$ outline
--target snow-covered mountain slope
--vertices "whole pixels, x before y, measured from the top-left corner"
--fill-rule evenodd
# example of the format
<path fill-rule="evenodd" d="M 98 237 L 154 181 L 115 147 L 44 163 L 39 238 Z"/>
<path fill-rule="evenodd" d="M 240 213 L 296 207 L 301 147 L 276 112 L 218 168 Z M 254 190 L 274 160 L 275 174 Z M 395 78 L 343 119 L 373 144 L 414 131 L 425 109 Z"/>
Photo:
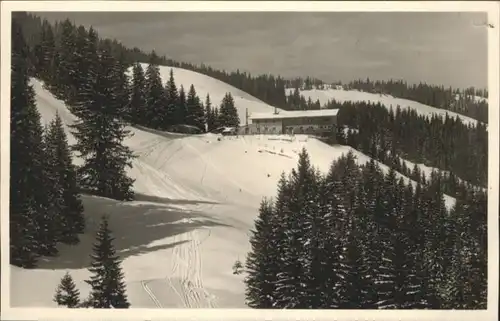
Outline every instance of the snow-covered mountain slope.
<path fill-rule="evenodd" d="M 465 98 L 471 99 L 469 100 L 473 100 L 477 103 L 480 102 L 484 102 L 488 103 L 488 98 L 480 96 L 474 95 L 469 95 Z M 455 97 L 455 98 L 457 101 L 462 97 L 460 94 L 456 94 Z"/>
<path fill-rule="evenodd" d="M 274 112 L 274 107 L 245 92 L 226 83 L 206 75 L 200 73 L 177 67 L 159 66 L 160 76 L 165 84 L 170 76 L 170 70 L 173 70 L 174 79 L 177 87 L 183 86 L 187 94 L 192 83 L 198 95 L 204 104 L 208 92 L 212 106 L 219 106 L 226 93 L 230 93 L 233 96 L 240 120 L 241 124 L 244 124 L 246 119 L 246 109 L 248 109 L 249 114 L 253 113 L 270 112 Z M 146 71 L 148 64 L 141 63 L 143 70 Z M 132 75 L 132 66 L 128 71 L 128 75 Z"/>
<path fill-rule="evenodd" d="M 200 307 L 245 308 L 243 275 L 232 274 L 232 266 L 237 259 L 244 260 L 249 248 L 248 239 L 262 196 L 275 196 L 277 182 L 282 171 L 288 172 L 297 165 L 298 154 L 304 146 L 309 153 L 312 163 L 323 171 L 327 170 L 333 160 L 352 150 L 360 164 L 371 160 L 367 156 L 348 147 L 340 146 L 333 147 L 306 136 L 296 136 L 294 140 L 286 136 L 256 136 L 220 137 L 212 134 L 191 136 L 178 135 L 135 128 L 130 128 L 135 135 L 124 142 L 138 155 L 128 173 L 136 179 L 134 188 L 138 198 L 132 202 L 120 202 L 94 196 L 82 195 L 88 229 L 78 246 L 60 246 L 60 257 L 41 260 L 37 269 L 28 270 L 11 267 L 11 306 L 56 307 L 52 299 L 56 287 L 66 270 L 71 273 L 84 299 L 90 289 L 84 281 L 88 276 L 89 257 L 101 215 L 108 214 L 115 239 L 115 245 L 122 258 L 128 297 L 133 307 L 145 308 Z M 63 103 L 44 90 L 40 82 L 33 80 L 38 107 L 44 123 L 49 122 L 58 112 L 66 125 L 72 124 L 74 118 Z M 446 196 L 447 205 L 451 206 L 455 200 Z M 68 130 L 70 144 L 75 142 Z M 33 283 L 37 283 L 37 291 L 32 291 Z M 387 166 L 381 165 L 383 171 L 388 171 Z"/>
<path fill-rule="evenodd" d="M 314 89 L 310 90 L 301 90 L 299 93 L 307 99 L 310 98 L 314 102 L 319 100 L 322 105 L 334 99 L 339 102 L 353 101 L 354 102 L 361 102 L 380 103 L 388 108 L 395 108 L 399 105 L 403 109 L 413 109 L 419 114 L 425 116 L 430 116 L 434 114 L 444 117 L 447 113 L 449 117 L 455 118 L 457 116 L 466 124 L 476 125 L 478 121 L 472 118 L 453 112 L 429 106 L 415 101 L 393 97 L 393 96 L 382 94 L 376 94 L 354 90 L 346 90 L 329 88 L 325 90 Z M 286 91 L 288 95 L 293 93 L 294 89 L 289 87 Z"/>

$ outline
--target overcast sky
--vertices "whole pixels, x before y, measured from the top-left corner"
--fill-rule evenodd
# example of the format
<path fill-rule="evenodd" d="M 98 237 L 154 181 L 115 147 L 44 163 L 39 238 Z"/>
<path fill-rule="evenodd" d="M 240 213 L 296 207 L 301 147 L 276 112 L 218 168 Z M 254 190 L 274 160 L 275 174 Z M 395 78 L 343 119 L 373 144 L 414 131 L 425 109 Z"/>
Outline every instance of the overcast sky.
<path fill-rule="evenodd" d="M 347 81 L 360 78 L 385 79 L 393 78 L 404 79 L 410 82 L 423 82 L 461 87 L 473 86 L 487 87 L 487 27 L 479 26 L 486 21 L 486 13 L 266 13 L 212 13 L 192 12 L 184 13 L 164 12 L 160 13 L 36 13 L 51 20 L 69 18 L 77 24 L 92 25 L 102 36 L 116 38 L 127 46 L 136 46 L 146 51 L 154 49 L 159 53 L 175 60 L 196 63 L 204 63 L 213 67 L 228 70 L 246 70 L 253 74 L 268 73 L 289 77 L 310 75 L 328 82 L 338 80 Z"/>

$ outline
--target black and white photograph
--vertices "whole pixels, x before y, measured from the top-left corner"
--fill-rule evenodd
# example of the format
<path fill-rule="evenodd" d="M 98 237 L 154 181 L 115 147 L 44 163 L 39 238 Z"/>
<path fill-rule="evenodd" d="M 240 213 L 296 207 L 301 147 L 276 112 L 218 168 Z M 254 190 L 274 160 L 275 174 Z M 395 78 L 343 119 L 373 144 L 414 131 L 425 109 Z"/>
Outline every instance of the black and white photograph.
<path fill-rule="evenodd" d="M 448 10 L 388 11 L 323 9 L 291 11 L 294 2 L 274 3 L 283 11 L 249 10 L 228 10 L 198 9 L 187 1 L 183 10 L 170 9 L 159 1 L 142 5 L 100 1 L 102 9 L 84 10 L 77 2 L 63 1 L 30 7 L 29 1 L 10 8 L 5 2 L 2 25 L 2 56 L 2 93 L 2 297 L 2 310 L 35 308 L 80 311 L 99 309 L 181 309 L 239 309 L 298 310 L 327 310 L 332 321 L 338 309 L 354 318 L 358 310 L 414 310 L 414 321 L 420 310 L 468 310 L 485 313 L 482 320 L 498 309 L 498 268 L 498 149 L 498 82 L 498 64 L 489 66 L 489 55 L 498 51 L 498 43 L 491 43 L 492 33 L 498 35 L 498 2 L 480 2 L 474 12 L 449 3 Z"/>

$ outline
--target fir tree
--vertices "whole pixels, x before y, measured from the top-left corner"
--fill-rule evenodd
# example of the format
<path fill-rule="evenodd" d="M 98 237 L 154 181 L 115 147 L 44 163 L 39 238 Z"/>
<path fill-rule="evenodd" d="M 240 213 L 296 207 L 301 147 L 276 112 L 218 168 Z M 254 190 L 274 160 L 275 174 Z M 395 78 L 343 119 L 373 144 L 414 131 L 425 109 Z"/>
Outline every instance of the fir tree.
<path fill-rule="evenodd" d="M 93 247 L 92 262 L 89 270 L 92 274 L 89 280 L 84 281 L 92 287 L 91 293 L 90 302 L 94 308 L 129 308 L 130 305 L 127 298 L 125 286 L 123 279 L 123 273 L 120 266 L 121 263 L 112 244 L 114 239 L 111 234 L 107 217 L 103 215 L 99 231 L 97 231 L 96 240 Z"/>
<path fill-rule="evenodd" d="M 186 104 L 187 110 L 186 123 L 189 125 L 194 126 L 198 128 L 203 131 L 205 131 L 205 117 L 203 108 L 201 105 L 199 98 L 196 94 L 195 88 L 192 84 L 188 93 Z"/>
<path fill-rule="evenodd" d="M 341 276 L 338 288 L 337 299 L 339 308 L 344 309 L 353 309 L 362 308 L 368 303 L 365 294 L 367 290 L 367 285 L 365 281 L 366 267 L 364 264 L 361 247 L 362 234 L 363 232 L 358 225 L 357 216 L 352 216 L 349 220 L 347 235 L 344 239 L 343 249 L 342 254 L 339 260 L 341 268 L 338 271 Z"/>
<path fill-rule="evenodd" d="M 290 192 L 292 193 L 288 205 L 288 215 L 284 220 L 284 224 L 286 229 L 285 238 L 287 245 L 283 250 L 282 267 L 282 271 L 278 274 L 277 287 L 276 291 L 278 297 L 276 305 L 283 308 L 306 308 L 310 307 L 311 294 L 308 285 L 310 282 L 310 257 L 308 250 L 311 245 L 312 227 L 312 222 L 311 217 L 316 209 L 314 204 L 317 193 L 317 183 L 316 176 L 310 164 L 309 156 L 304 148 L 299 156 L 299 160 L 297 170 L 292 170 Z"/>
<path fill-rule="evenodd" d="M 278 258 L 274 256 L 275 252 L 274 247 L 276 244 L 272 242 L 273 230 L 277 227 L 273 225 L 273 217 L 274 213 L 272 203 L 268 200 L 264 199 L 261 203 L 259 211 L 259 215 L 255 222 L 255 230 L 252 231 L 250 242 L 252 248 L 247 257 L 246 264 L 246 269 L 249 275 L 245 278 L 246 292 L 246 299 L 247 305 L 253 308 L 272 308 L 275 294 L 275 286 L 273 281 L 275 280 L 276 262 Z"/>
<path fill-rule="evenodd" d="M 220 118 L 219 110 L 217 107 L 213 107 L 215 108 L 212 108 L 212 114 L 213 124 L 213 128 L 216 129 L 220 128 L 222 125 Z"/>
<path fill-rule="evenodd" d="M 115 75 L 117 83 L 116 88 L 115 98 L 117 101 L 118 110 L 117 112 L 121 114 L 120 118 L 129 122 L 131 121 L 131 97 L 132 89 L 131 85 L 130 80 L 127 74 L 128 65 L 126 63 L 126 59 L 123 53 L 119 53 L 115 59 Z M 112 52 L 112 46 L 110 45 L 106 50 L 111 54 Z"/>
<path fill-rule="evenodd" d="M 320 195 L 320 216 L 317 225 L 320 232 L 318 249 L 320 249 L 314 262 L 319 270 L 316 277 L 316 282 L 318 286 L 319 306 L 323 308 L 338 308 L 344 304 L 348 299 L 345 292 L 346 286 L 346 280 L 342 280 L 347 276 L 348 271 L 341 265 L 342 261 L 342 257 L 346 243 L 347 215 L 347 210 L 342 196 L 344 195 L 340 173 L 344 172 L 346 163 L 340 159 L 332 163 L 329 171 L 321 184 Z"/>
<path fill-rule="evenodd" d="M 153 56 L 146 70 L 146 103 L 147 109 L 145 113 L 146 119 L 148 120 L 145 126 L 157 129 L 164 128 L 165 125 L 164 120 L 166 101 L 166 97 L 165 92 L 160 75 L 159 68 L 155 63 L 155 56 Z"/>
<path fill-rule="evenodd" d="M 55 256 L 58 252 L 56 245 L 60 239 L 61 225 L 61 217 L 63 213 L 64 202 L 62 194 L 63 188 L 57 178 L 53 176 L 52 168 L 55 163 L 54 158 L 57 158 L 57 154 L 52 154 L 47 146 L 47 136 L 48 130 L 45 129 L 42 142 L 42 153 L 41 158 L 43 169 L 43 174 L 39 183 L 40 185 L 45 186 L 43 193 L 40 198 L 43 205 L 43 210 L 39 218 L 39 234 L 41 247 L 39 253 L 48 256 Z"/>
<path fill-rule="evenodd" d="M 39 219 L 44 209 L 40 196 L 42 197 L 39 183 L 43 178 L 43 166 L 42 128 L 40 122 L 40 116 L 36 108 L 34 89 L 29 85 L 27 58 L 27 49 L 21 27 L 13 20 L 12 26 L 11 81 L 11 109 L 10 196 L 10 259 L 12 264 L 24 267 L 33 267 L 41 245 L 39 235 L 41 229 Z"/>
<path fill-rule="evenodd" d="M 65 306 L 69 308 L 77 308 L 80 303 L 80 298 L 79 300 L 80 293 L 77 288 L 70 274 L 66 273 L 61 280 L 61 281 L 56 290 L 56 293 L 54 297 L 54 301 L 60 306 Z"/>
<path fill-rule="evenodd" d="M 186 94 L 183 85 L 181 85 L 179 90 L 178 107 L 177 106 L 175 118 L 178 122 L 180 124 L 186 124 L 187 122 L 187 107 Z"/>
<path fill-rule="evenodd" d="M 397 190 L 396 175 L 394 168 L 391 168 L 385 177 L 381 185 L 383 193 L 375 212 L 375 220 L 379 227 L 379 232 L 376 238 L 382 254 L 379 258 L 379 275 L 376 289 L 378 296 L 378 301 L 377 305 L 379 309 L 398 308 L 397 296 L 402 294 L 398 292 L 401 288 L 401 279 L 405 275 L 401 267 L 405 256 L 401 257 L 402 247 L 400 243 L 402 236 L 397 228 L 397 217 L 401 200 Z"/>
<path fill-rule="evenodd" d="M 430 290 L 428 287 L 428 282 L 423 272 L 422 243 L 422 231 L 420 230 L 418 218 L 415 211 L 415 198 L 413 188 L 411 184 L 406 187 L 401 177 L 398 184 L 401 205 L 397 214 L 398 236 L 396 248 L 399 252 L 398 262 L 400 262 L 400 276 L 398 280 L 398 287 L 399 291 L 394 294 L 399 308 L 403 309 L 414 308 L 419 309 L 427 307 L 427 298 L 431 296 Z"/>
<path fill-rule="evenodd" d="M 240 122 L 237 110 L 235 106 L 233 96 L 228 92 L 224 97 L 221 103 L 219 110 L 219 116 L 218 118 L 221 126 L 234 127 L 239 127 Z"/>
<path fill-rule="evenodd" d="M 280 294 L 277 290 L 278 275 L 283 269 L 285 261 L 282 254 L 287 247 L 288 246 L 286 236 L 286 218 L 289 213 L 289 209 L 290 201 L 293 196 L 292 189 L 293 187 L 289 179 L 287 179 L 284 173 L 282 173 L 278 182 L 277 195 L 274 205 L 274 209 L 271 222 L 272 227 L 272 233 L 267 236 L 267 241 L 274 246 L 269 247 L 270 253 L 270 257 L 277 258 L 272 261 L 273 266 L 268 266 L 272 275 L 270 282 L 273 286 L 274 291 L 271 297 L 273 308 L 281 308 Z"/>
<path fill-rule="evenodd" d="M 79 27 L 77 35 L 76 42 L 77 49 L 80 54 L 75 58 L 71 58 L 73 62 L 79 70 L 85 70 L 85 72 L 81 72 L 74 75 L 72 85 L 76 91 L 69 105 L 71 112 L 76 116 L 81 118 L 91 111 L 88 106 L 89 102 L 95 100 L 94 94 L 96 90 L 97 75 L 99 71 L 98 42 L 98 36 L 94 29 L 90 28 L 88 32 L 83 27 Z"/>
<path fill-rule="evenodd" d="M 444 280 L 443 275 L 447 258 L 445 254 L 446 232 L 446 218 L 448 214 L 445 206 L 444 197 L 440 190 L 440 180 L 431 176 L 431 180 L 424 191 L 423 196 L 423 207 L 421 223 L 422 228 L 425 232 L 423 246 L 423 258 L 425 263 L 424 268 L 429 277 L 429 286 L 434 293 L 439 293 L 439 288 Z M 434 308 L 438 308 L 442 303 L 442 299 L 438 296 L 429 301 L 429 307 Z"/>
<path fill-rule="evenodd" d="M 56 48 L 54 35 L 52 27 L 45 19 L 42 25 L 41 36 L 40 44 L 35 48 L 35 52 L 37 63 L 37 75 L 46 82 L 46 85 L 49 89 L 53 83 L 55 75 L 55 70 L 56 66 L 54 61 L 55 57 Z"/>
<path fill-rule="evenodd" d="M 58 79 L 57 84 L 60 89 L 59 91 L 66 102 L 72 104 L 73 100 L 73 96 L 77 93 L 75 84 L 78 73 L 77 56 L 74 52 L 80 52 L 76 46 L 76 33 L 75 28 L 67 18 L 61 25 L 62 32 L 61 33 L 59 52 L 59 62 L 57 70 Z"/>
<path fill-rule="evenodd" d="M 130 119 L 132 124 L 145 125 L 147 121 L 145 113 L 146 111 L 146 82 L 144 72 L 141 63 L 136 63 L 133 67 L 133 75 L 131 88 L 130 115 Z"/>
<path fill-rule="evenodd" d="M 166 97 L 164 109 L 162 113 L 163 123 L 161 128 L 166 129 L 173 125 L 183 123 L 182 115 L 183 111 L 179 107 L 179 95 L 175 81 L 173 71 L 171 68 L 169 78 L 165 86 L 165 97 Z"/>
<path fill-rule="evenodd" d="M 75 39 L 75 49 L 79 54 L 74 55 L 73 59 L 75 64 L 76 69 L 73 80 L 74 80 L 73 87 L 74 85 L 75 95 L 85 86 L 87 81 L 87 77 L 86 73 L 78 71 L 88 70 L 92 62 L 89 59 L 91 55 L 96 55 L 97 51 L 97 47 L 91 47 L 90 41 L 93 36 L 94 40 L 94 45 L 97 46 L 97 35 L 91 35 L 91 33 L 95 31 L 91 28 L 88 32 L 84 26 L 80 25 L 76 30 Z M 97 55 L 93 60 L 95 64 L 97 59 Z"/>
<path fill-rule="evenodd" d="M 51 185 L 54 193 L 49 203 L 56 205 L 59 241 L 69 244 L 74 244 L 79 242 L 78 234 L 83 232 L 85 227 L 85 223 L 83 215 L 83 206 L 78 194 L 76 178 L 76 169 L 72 163 L 71 156 L 66 136 L 60 116 L 56 112 L 56 118 L 50 123 L 45 139 L 48 164 L 48 176 L 51 180 Z"/>
<path fill-rule="evenodd" d="M 121 100 L 117 99 L 123 91 L 121 79 L 122 66 L 104 50 L 101 54 L 99 68 L 96 81 L 94 85 L 85 89 L 90 91 L 85 94 L 92 98 L 87 101 L 85 112 L 81 114 L 77 122 L 72 126 L 77 143 L 73 148 L 78 152 L 85 163 L 78 169 L 79 175 L 79 181 L 82 186 L 100 196 L 123 200 L 131 200 L 133 196 L 132 185 L 134 181 L 126 175 L 126 167 L 131 167 L 131 159 L 133 155 L 129 148 L 123 145 L 123 140 L 130 134 L 120 119 L 122 109 Z"/>
<path fill-rule="evenodd" d="M 210 132 L 215 129 L 214 126 L 215 121 L 214 120 L 213 108 L 212 107 L 209 94 L 207 94 L 205 102 L 205 111 L 207 126 L 207 132 Z"/>

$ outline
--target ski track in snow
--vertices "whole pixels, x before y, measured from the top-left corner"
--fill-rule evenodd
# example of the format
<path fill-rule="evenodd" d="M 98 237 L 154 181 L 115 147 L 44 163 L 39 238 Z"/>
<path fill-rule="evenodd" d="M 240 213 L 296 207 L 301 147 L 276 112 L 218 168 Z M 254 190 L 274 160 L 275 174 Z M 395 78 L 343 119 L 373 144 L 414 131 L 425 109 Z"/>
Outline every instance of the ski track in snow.
<path fill-rule="evenodd" d="M 207 229 L 207 236 L 201 241 L 199 235 L 201 230 L 195 230 L 190 232 L 179 234 L 174 237 L 174 242 L 186 242 L 175 247 L 173 251 L 171 271 L 165 279 L 167 283 L 182 301 L 185 308 L 215 308 L 216 306 L 210 294 L 204 289 L 203 284 L 201 270 L 202 272 L 202 260 L 199 248 L 203 241 L 207 239 L 210 235 L 210 229 Z M 173 284 L 172 279 L 179 279 L 181 288 L 178 290 Z"/>
<path fill-rule="evenodd" d="M 202 259 L 199 247 L 204 241 L 210 237 L 211 233 L 211 229 L 201 229 L 179 234 L 173 237 L 173 243 L 181 243 L 173 248 L 171 269 L 169 274 L 164 279 L 164 286 L 169 287 L 172 291 L 183 303 L 183 308 L 218 308 L 215 301 L 216 297 L 208 292 L 204 287 L 202 277 Z M 148 281 L 144 280 L 141 283 L 144 290 L 159 309 L 164 307 L 155 295 L 153 291 L 147 286 Z M 206 232 L 206 237 L 200 238 L 201 230 Z M 173 280 L 181 280 L 177 287 L 174 283 Z"/>
<path fill-rule="evenodd" d="M 146 281 L 141 281 L 141 284 L 143 288 L 148 295 L 152 300 L 158 308 L 163 308 L 161 303 L 160 302 L 156 297 L 149 287 L 147 285 Z"/>
<path fill-rule="evenodd" d="M 199 238 L 199 230 L 194 230 L 194 231 L 182 234 L 177 236 L 175 242 L 191 240 L 174 248 L 172 268 L 170 275 L 180 279 L 183 292 L 183 300 L 186 308 L 202 308 L 207 307 L 212 308 L 214 307 L 207 292 L 203 289 L 202 274 L 201 276 L 202 262 L 201 255 L 199 249 L 201 242 Z"/>

